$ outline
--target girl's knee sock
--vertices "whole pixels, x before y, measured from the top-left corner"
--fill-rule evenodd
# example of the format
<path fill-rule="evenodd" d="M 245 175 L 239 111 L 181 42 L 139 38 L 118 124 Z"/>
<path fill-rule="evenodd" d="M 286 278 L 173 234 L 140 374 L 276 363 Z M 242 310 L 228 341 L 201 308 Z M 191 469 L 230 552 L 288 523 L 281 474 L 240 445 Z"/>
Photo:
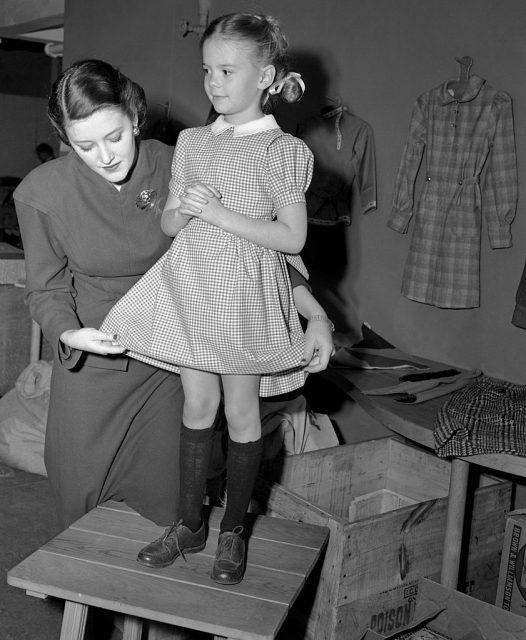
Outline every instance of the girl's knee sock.
<path fill-rule="evenodd" d="M 202 522 L 202 508 L 206 487 L 206 482 L 214 434 L 214 427 L 203 429 L 190 429 L 183 424 L 181 429 L 180 450 L 180 505 L 179 512 L 184 524 L 194 532 L 198 530 Z"/>
<path fill-rule="evenodd" d="M 228 442 L 227 465 L 227 497 L 225 513 L 220 526 L 220 532 L 231 531 L 238 525 L 243 525 L 259 470 L 263 448 L 263 442 L 261 438 L 255 441 L 246 443 L 235 442 L 229 438 Z"/>

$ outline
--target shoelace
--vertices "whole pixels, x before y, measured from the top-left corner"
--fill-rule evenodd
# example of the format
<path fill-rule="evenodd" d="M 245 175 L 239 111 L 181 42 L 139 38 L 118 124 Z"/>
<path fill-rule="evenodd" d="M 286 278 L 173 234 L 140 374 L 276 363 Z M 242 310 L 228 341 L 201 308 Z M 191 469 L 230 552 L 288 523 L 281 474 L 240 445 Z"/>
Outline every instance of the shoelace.
<path fill-rule="evenodd" d="M 181 519 L 180 521 L 165 530 L 165 533 L 163 537 L 163 542 L 173 533 L 177 550 L 182 557 L 185 562 L 187 562 L 183 549 L 180 547 L 177 532 L 177 528 L 184 523 Z"/>
<path fill-rule="evenodd" d="M 232 551 L 233 545 L 237 537 L 241 537 L 243 530 L 243 526 L 239 525 L 234 528 L 232 532 L 224 532 L 228 535 L 221 535 L 221 537 L 217 551 L 217 558 L 228 555 L 229 557 L 232 555 Z"/>

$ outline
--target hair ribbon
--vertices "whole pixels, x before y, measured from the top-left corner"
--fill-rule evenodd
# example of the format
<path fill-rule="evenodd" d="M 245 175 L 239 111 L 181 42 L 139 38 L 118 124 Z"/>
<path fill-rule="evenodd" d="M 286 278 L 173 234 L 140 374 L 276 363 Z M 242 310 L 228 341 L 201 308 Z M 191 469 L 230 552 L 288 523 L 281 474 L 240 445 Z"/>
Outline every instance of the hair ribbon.
<path fill-rule="evenodd" d="M 284 78 L 271 84 L 267 91 L 271 95 L 275 95 L 281 93 L 283 87 L 288 79 L 295 78 L 302 90 L 302 92 L 305 92 L 305 84 L 300 74 L 296 72 L 288 72 Z"/>

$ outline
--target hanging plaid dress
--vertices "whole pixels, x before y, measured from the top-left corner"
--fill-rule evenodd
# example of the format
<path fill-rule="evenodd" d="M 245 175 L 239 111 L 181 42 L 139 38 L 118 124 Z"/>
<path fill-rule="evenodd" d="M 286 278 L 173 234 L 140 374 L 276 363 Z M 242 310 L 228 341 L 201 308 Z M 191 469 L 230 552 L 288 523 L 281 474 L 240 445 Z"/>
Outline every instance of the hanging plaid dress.
<path fill-rule="evenodd" d="M 102 331 L 116 333 L 130 356 L 156 366 L 174 371 L 180 366 L 221 374 L 261 374 L 260 396 L 268 396 L 287 392 L 303 386 L 306 374 L 300 366 L 304 345 L 304 337 L 294 303 L 287 265 L 287 261 L 307 278 L 307 272 L 299 256 L 286 255 L 260 246 L 193 217 L 177 235 L 168 251 L 112 309 L 101 326 Z M 260 220 L 274 220 L 278 208 L 304 201 L 312 173 L 312 154 L 303 142 L 281 130 L 272 116 L 265 116 L 255 121 L 235 126 L 229 125 L 221 115 L 212 125 L 184 130 L 179 137 L 173 159 L 170 192 L 177 196 L 182 195 L 187 185 L 197 181 L 213 186 L 221 193 L 222 203 L 229 209 Z"/>
<path fill-rule="evenodd" d="M 419 97 L 414 106 L 409 133 L 397 176 L 392 210 L 387 226 L 401 233 L 407 233 L 409 222 L 414 215 L 413 233 L 403 275 L 402 294 L 413 300 L 445 308 L 473 308 L 479 306 L 479 282 L 481 230 L 481 213 L 485 216 L 491 249 L 511 247 L 510 226 L 516 212 L 518 189 L 512 109 L 512 103 L 509 95 L 490 86 L 480 77 L 473 75 L 462 95 L 456 95 L 453 89 L 455 80 L 450 80 Z M 415 183 L 425 154 L 424 180 L 419 202 L 414 206 Z"/>

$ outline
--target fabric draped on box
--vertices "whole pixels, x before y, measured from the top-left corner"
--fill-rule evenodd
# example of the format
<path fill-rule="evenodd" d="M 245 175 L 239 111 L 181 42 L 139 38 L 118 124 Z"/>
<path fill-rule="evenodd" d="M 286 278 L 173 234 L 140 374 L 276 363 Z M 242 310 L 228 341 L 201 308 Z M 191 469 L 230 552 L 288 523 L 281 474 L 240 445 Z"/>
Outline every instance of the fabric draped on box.
<path fill-rule="evenodd" d="M 102 326 L 102 330 L 118 333 L 130 356 L 165 369 L 177 371 L 179 365 L 224 374 L 261 374 L 260 395 L 267 396 L 288 392 L 303 385 L 305 375 L 299 364 L 303 354 L 304 338 L 292 295 L 287 260 L 306 277 L 307 272 L 299 256 L 288 256 L 259 246 L 194 217 L 177 235 L 168 251 L 110 312 Z M 277 209 L 304 200 L 312 169 L 312 154 L 301 141 L 281 131 L 271 115 L 254 122 L 232 128 L 221 117 L 211 126 L 184 130 L 180 135 L 174 156 L 170 189 L 177 196 L 182 194 L 186 185 L 198 181 L 214 186 L 221 193 L 223 205 L 232 210 L 260 220 L 273 220 Z"/>
<path fill-rule="evenodd" d="M 522 456 L 526 455 L 526 386 L 482 375 L 473 382 L 451 395 L 440 409 L 437 415 L 434 427 L 435 449 L 438 456 L 467 456 L 480 454 L 499 453 L 513 454 Z"/>

